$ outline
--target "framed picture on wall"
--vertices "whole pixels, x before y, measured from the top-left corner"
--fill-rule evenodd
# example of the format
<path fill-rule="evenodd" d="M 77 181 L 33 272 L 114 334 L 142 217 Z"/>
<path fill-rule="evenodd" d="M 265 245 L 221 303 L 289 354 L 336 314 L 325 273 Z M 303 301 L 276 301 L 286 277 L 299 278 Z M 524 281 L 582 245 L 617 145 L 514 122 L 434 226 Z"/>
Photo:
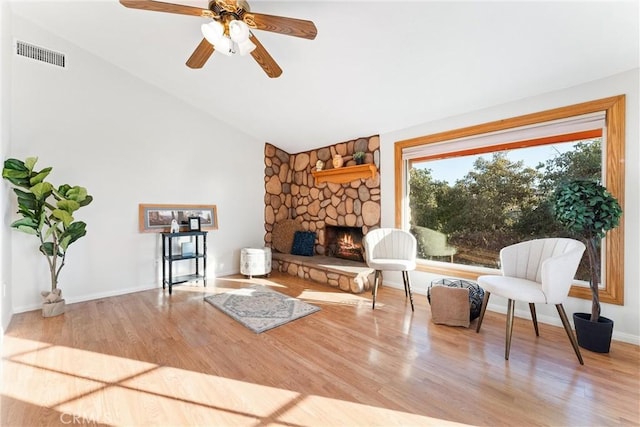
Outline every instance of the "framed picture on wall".
<path fill-rule="evenodd" d="M 213 230 L 218 229 L 217 212 L 216 205 L 191 205 L 169 204 L 139 204 L 139 232 L 169 232 L 171 227 L 171 223 L 174 218 L 180 226 L 180 231 L 195 231 L 191 227 L 199 223 L 197 231 L 204 230 Z M 198 219 L 191 221 L 192 218 Z"/>

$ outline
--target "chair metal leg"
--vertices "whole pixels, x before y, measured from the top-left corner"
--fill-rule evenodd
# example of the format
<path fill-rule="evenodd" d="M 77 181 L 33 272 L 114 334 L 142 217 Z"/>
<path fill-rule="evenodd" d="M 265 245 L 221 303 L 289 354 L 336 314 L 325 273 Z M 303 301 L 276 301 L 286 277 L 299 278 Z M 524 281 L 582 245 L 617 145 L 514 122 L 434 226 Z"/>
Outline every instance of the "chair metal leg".
<path fill-rule="evenodd" d="M 570 324 L 565 311 L 562 304 L 556 304 L 556 307 L 564 327 L 572 345 L 576 355 L 581 365 L 585 365 L 584 364 L 575 335 L 574 335 Z"/>
<path fill-rule="evenodd" d="M 403 270 L 402 272 L 403 282 L 405 293 L 405 297 L 409 296 L 408 295 L 407 286 L 407 279 L 405 275 L 406 271 Z"/>
<path fill-rule="evenodd" d="M 511 299 L 508 299 L 507 318 L 506 332 L 505 353 L 505 359 L 508 360 L 509 358 L 510 349 L 512 333 L 514 320 L 515 301 Z"/>
<path fill-rule="evenodd" d="M 490 292 L 485 291 L 482 305 L 476 329 L 477 334 L 480 330 L 483 320 L 490 296 Z"/>
<path fill-rule="evenodd" d="M 414 306 L 410 284 L 409 272 L 407 271 L 403 271 L 403 279 L 405 287 L 405 292 L 406 294 L 408 290 L 408 295 L 410 300 L 412 311 L 415 311 Z"/>
<path fill-rule="evenodd" d="M 539 331 L 538 327 L 536 311 L 534 303 L 529 303 L 529 306 L 536 335 L 537 336 L 539 336 Z"/>
<path fill-rule="evenodd" d="M 374 285 L 372 291 L 372 298 L 373 302 L 372 309 L 375 309 L 375 305 L 377 293 L 378 286 L 380 278 L 380 270 L 376 270 L 374 276 Z"/>

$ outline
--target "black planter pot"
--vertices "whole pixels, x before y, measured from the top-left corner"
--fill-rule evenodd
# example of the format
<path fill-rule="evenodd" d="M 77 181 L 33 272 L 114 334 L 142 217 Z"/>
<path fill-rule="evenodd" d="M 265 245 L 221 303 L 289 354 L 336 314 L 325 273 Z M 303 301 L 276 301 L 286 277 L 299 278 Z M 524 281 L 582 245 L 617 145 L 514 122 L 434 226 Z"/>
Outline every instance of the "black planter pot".
<path fill-rule="evenodd" d="M 598 322 L 590 322 L 590 313 L 574 313 L 573 316 L 577 339 L 579 346 L 588 350 L 600 353 L 608 353 L 610 348 L 614 323 L 613 320 L 600 316 Z"/>

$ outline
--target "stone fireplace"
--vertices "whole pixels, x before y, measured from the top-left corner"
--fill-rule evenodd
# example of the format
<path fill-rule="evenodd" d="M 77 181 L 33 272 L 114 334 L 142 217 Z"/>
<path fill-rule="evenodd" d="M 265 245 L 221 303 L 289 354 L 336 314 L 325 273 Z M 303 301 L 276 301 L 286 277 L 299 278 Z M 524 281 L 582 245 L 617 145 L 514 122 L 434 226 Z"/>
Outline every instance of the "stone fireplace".
<path fill-rule="evenodd" d="M 294 219 L 300 222 L 301 229 L 316 232 L 315 255 L 327 255 L 326 226 L 358 227 L 363 234 L 380 226 L 380 200 L 379 137 L 376 135 L 296 154 L 290 154 L 270 144 L 265 144 L 265 246 L 271 246 L 273 225 L 283 220 Z M 351 155 L 358 151 L 365 152 L 365 163 L 371 163 L 378 166 L 378 173 L 373 177 L 358 179 L 346 183 L 324 182 L 318 183 L 312 173 L 318 161 L 324 162 L 324 169 L 333 168 L 330 161 L 334 155 L 341 155 L 345 161 L 344 168 L 355 164 Z"/>
<path fill-rule="evenodd" d="M 295 256 L 277 249 L 272 254 L 275 268 L 279 271 L 356 293 L 371 289 L 374 271 L 366 266 L 358 245 L 362 245 L 362 237 L 370 230 L 380 227 L 381 200 L 380 179 L 380 136 L 374 135 L 291 155 L 269 143 L 265 143 L 265 212 L 265 246 L 274 247 L 273 233 L 274 225 L 293 220 L 297 222 L 297 229 L 316 233 L 314 256 Z M 347 180 L 332 180 L 337 175 L 333 170 L 332 159 L 339 155 L 343 157 L 345 173 L 349 173 L 361 167 L 367 169 L 366 165 L 372 165 L 371 173 L 359 174 Z M 355 229 L 346 236 L 345 242 L 337 244 L 332 229 L 342 230 L 346 228 Z M 364 165 L 357 166 L 352 154 L 361 151 L 365 153 Z M 318 164 L 325 173 L 322 180 L 316 178 Z"/>
<path fill-rule="evenodd" d="M 327 225 L 325 228 L 325 254 L 328 256 L 364 262 L 362 242 L 363 234 L 361 227 L 344 227 Z"/>

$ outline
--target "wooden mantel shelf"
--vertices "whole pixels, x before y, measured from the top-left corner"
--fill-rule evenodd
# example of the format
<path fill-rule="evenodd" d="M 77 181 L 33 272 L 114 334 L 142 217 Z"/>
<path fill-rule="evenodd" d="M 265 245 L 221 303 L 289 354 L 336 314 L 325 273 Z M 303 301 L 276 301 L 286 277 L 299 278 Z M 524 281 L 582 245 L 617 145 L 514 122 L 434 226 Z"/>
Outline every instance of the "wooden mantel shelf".
<path fill-rule="evenodd" d="M 327 182 L 340 183 L 347 183 L 362 178 L 366 179 L 370 178 L 374 178 L 377 172 L 376 165 L 367 163 L 362 165 L 348 166 L 318 171 L 313 170 L 312 173 L 317 183 Z"/>

